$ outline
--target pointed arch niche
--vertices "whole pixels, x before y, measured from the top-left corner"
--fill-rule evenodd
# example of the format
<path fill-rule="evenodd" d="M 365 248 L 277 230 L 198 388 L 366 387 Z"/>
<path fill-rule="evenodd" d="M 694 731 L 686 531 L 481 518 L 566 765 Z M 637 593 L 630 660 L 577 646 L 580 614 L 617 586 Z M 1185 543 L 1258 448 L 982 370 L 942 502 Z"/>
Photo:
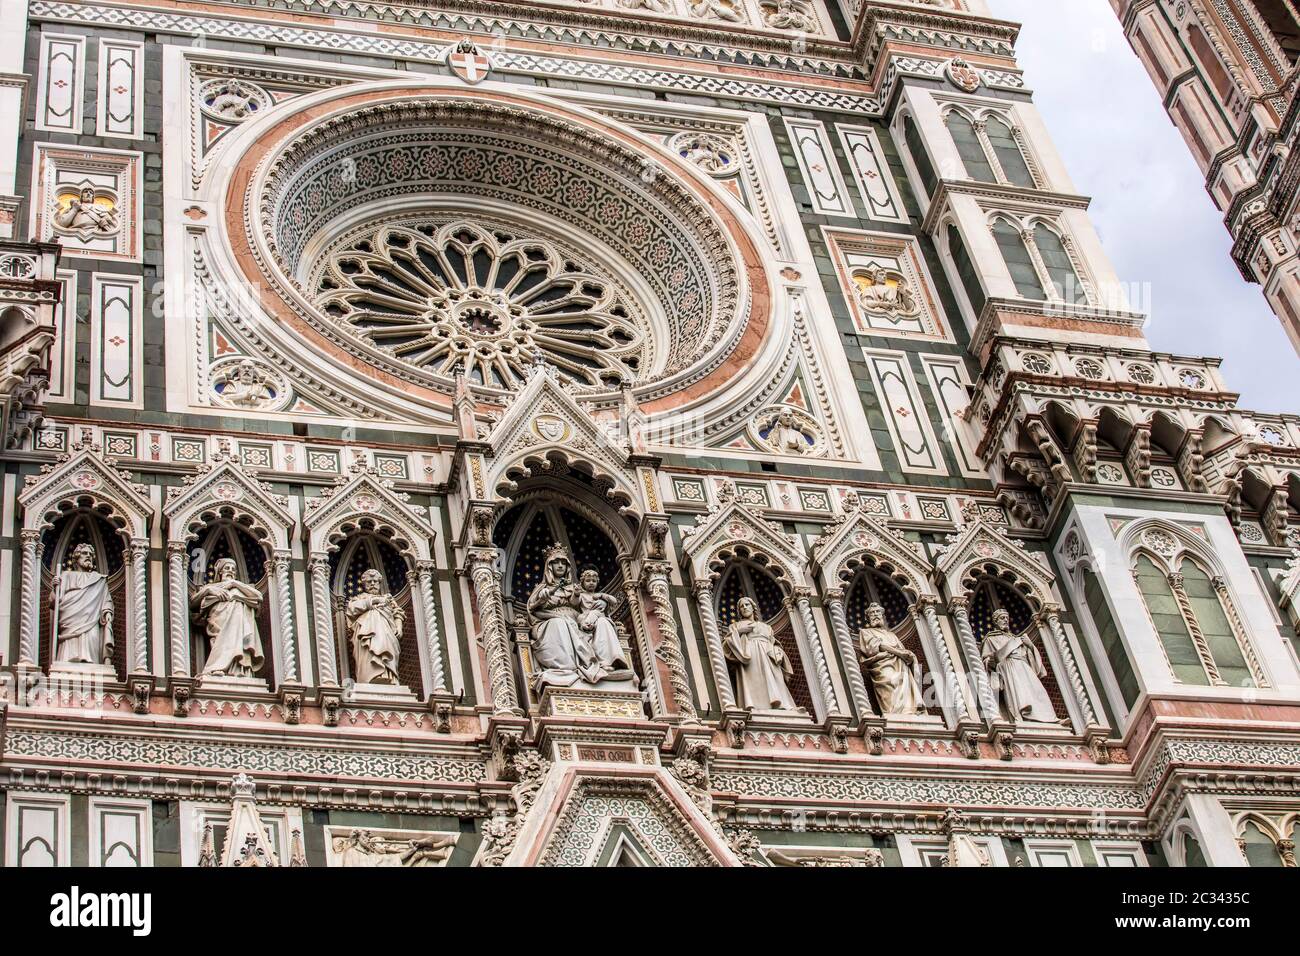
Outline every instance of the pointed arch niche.
<path fill-rule="evenodd" d="M 255 675 L 273 688 L 282 683 L 296 684 L 301 678 L 291 596 L 289 540 L 295 520 L 287 513 L 287 501 L 243 468 L 231 455 L 220 455 L 182 487 L 173 489 L 163 510 L 167 521 L 168 605 L 171 674 L 184 677 L 201 673 L 209 651 L 202 629 L 192 627 L 194 591 L 213 580 L 217 562 L 225 558 L 235 560 L 238 579 L 260 590 L 263 598 L 255 617 L 264 654 L 262 669 Z"/>
<path fill-rule="evenodd" d="M 793 539 L 779 527 L 736 501 L 733 488 L 724 484 L 718 503 L 698 526 L 685 532 L 682 559 L 687 567 L 706 644 L 717 699 L 724 715 L 738 710 L 736 686 L 724 644 L 724 635 L 737 616 L 741 598 L 754 600 L 760 617 L 771 627 L 793 670 L 786 683 L 796 705 L 806 710 L 806 715 L 795 711 L 790 717 L 821 721 L 842 719 L 844 715 L 832 681 L 826 654 L 811 607 L 812 590 L 805 559 Z"/>
<path fill-rule="evenodd" d="M 1021 546 L 982 520 L 969 521 L 955 542 L 941 552 L 936 569 L 950 595 L 949 606 L 975 688 L 980 714 L 987 720 L 1014 724 L 1017 730 L 1060 731 L 1060 725 L 1072 726 L 1077 735 L 1093 737 L 1102 727 L 1077 654 L 1061 620 L 1063 612 L 1053 597 L 1054 576 Z M 1039 675 L 1059 723 L 1008 719 L 994 690 L 983 657 L 985 639 L 993 628 L 993 615 L 1003 609 L 1010 617 L 1008 631 L 1029 636 L 1044 664 L 1045 675 Z"/>
<path fill-rule="evenodd" d="M 912 543 L 860 510 L 857 499 L 851 497 L 846 503 L 846 513 L 821 536 L 813 547 L 814 564 L 858 716 L 878 715 L 880 708 L 858 652 L 858 633 L 866 624 L 866 609 L 875 601 L 885 609 L 886 623 L 921 661 L 927 713 L 945 715 L 951 727 L 968 716 L 968 709 L 937 613 L 938 595 L 930 581 L 930 567 Z"/>
<path fill-rule="evenodd" d="M 392 594 L 402 612 L 397 668 L 399 684 L 383 697 L 399 700 L 407 691 L 422 698 L 446 692 L 444 653 L 433 590 L 435 565 L 431 555 L 435 531 L 417 507 L 411 505 L 406 494 L 394 491 L 392 481 L 379 477 L 367 463 L 359 460 L 334 488 L 309 501 L 303 523 L 307 532 L 318 684 L 336 688 L 355 674 L 355 664 L 346 619 L 346 603 L 362 589 L 362 576 L 369 570 L 380 571 L 388 593 Z"/>
<path fill-rule="evenodd" d="M 617 506 L 605 494 L 609 487 L 580 468 L 554 469 L 551 475 L 522 478 L 493 526 L 492 541 L 501 556 L 501 579 L 506 625 L 514 652 L 512 665 L 523 708 L 533 710 L 539 702 L 535 691 L 532 639 L 527 602 L 544 577 L 546 550 L 556 544 L 564 546 L 571 556 L 574 576 L 594 567 L 599 577 L 598 591 L 622 598 L 618 606 L 610 612 L 622 644 L 640 680 L 647 681 L 647 655 L 638 636 L 644 632 L 639 617 L 642 612 L 634 587 L 628 588 L 628 557 L 635 546 L 636 530 L 631 518 L 619 515 Z"/>
<path fill-rule="evenodd" d="M 154 511 L 141 486 L 137 485 L 92 443 L 81 442 L 67 455 L 32 478 L 18 499 L 23 512 L 18 664 L 48 668 L 56 656 L 50 600 L 55 576 L 67 567 L 73 548 L 84 542 L 95 547 L 98 570 L 108 576 L 113 609 L 113 655 L 111 663 L 116 678 L 149 673 L 148 597 L 149 525 Z"/>

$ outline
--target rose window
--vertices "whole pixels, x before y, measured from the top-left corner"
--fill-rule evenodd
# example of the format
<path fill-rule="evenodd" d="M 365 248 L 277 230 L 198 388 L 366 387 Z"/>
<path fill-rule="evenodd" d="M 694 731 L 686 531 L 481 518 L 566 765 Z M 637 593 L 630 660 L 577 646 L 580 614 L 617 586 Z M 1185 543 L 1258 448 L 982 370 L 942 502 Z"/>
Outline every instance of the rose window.
<path fill-rule="evenodd" d="M 648 359 L 645 322 L 630 292 L 598 265 L 553 241 L 495 224 L 423 221 L 367 227 L 333 246 L 316 269 L 311 283 L 319 309 L 395 359 L 445 377 L 462 372 L 475 384 L 507 389 L 519 386 L 539 354 L 564 376 L 581 385 L 608 387 L 635 380 Z"/>

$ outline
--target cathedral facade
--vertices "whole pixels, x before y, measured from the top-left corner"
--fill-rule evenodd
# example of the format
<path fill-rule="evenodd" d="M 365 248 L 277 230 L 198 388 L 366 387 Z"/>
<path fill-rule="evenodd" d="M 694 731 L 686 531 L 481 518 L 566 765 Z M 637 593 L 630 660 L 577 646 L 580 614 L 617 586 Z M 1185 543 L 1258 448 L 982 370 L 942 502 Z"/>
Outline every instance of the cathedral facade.
<path fill-rule="evenodd" d="M 1292 866 L 1300 803 L 1300 569 L 1300 417 L 1242 410 L 1213 358 L 1152 352 L 1015 62 L 1016 29 L 978 0 L 661 0 L 374 2 L 370 0 L 0 0 L 0 347 L 4 362 L 0 513 L 0 842 L 5 866 Z"/>
<path fill-rule="evenodd" d="M 1258 282 L 1296 349 L 1300 351 L 1300 155 L 1296 149 L 1300 118 L 1300 11 L 1291 0 L 1111 0 L 1130 42 L 1159 91 L 1168 114 L 1185 139 L 1233 238 L 1232 257 L 1246 281 Z"/>

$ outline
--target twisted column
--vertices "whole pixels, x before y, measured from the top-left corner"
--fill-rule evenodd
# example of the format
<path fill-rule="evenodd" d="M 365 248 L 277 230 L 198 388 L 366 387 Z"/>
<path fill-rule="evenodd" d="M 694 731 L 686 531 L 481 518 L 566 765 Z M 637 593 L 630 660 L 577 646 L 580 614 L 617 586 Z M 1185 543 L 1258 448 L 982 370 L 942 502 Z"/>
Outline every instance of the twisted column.
<path fill-rule="evenodd" d="M 1183 574 L 1173 573 L 1168 575 L 1168 582 L 1193 642 L 1196 651 L 1211 684 L 1223 687 L 1226 683 L 1220 674 L 1203 631 L 1191 605 L 1189 597 L 1185 589 L 1185 580 Z"/>
<path fill-rule="evenodd" d="M 517 715 L 523 713 L 518 706 L 512 659 L 505 625 L 504 606 L 497 568 L 497 549 L 475 549 L 469 552 L 469 569 L 479 616 L 480 628 L 480 642 L 485 651 L 494 715 Z"/>
<path fill-rule="evenodd" d="M 446 692 L 446 678 L 438 627 L 438 619 L 433 586 L 435 563 L 428 560 L 417 561 L 415 576 L 415 582 L 419 590 L 424 618 L 430 671 L 434 694 Z"/>
<path fill-rule="evenodd" d="M 958 722 L 969 717 L 969 712 L 961 685 L 961 679 L 956 669 L 943 634 L 937 611 L 937 602 L 932 597 L 921 597 L 910 610 L 919 632 L 923 625 L 931 637 L 931 644 L 935 649 L 947 688 L 947 693 L 951 702 L 953 715 Z"/>
<path fill-rule="evenodd" d="M 143 674 L 148 672 L 148 564 L 149 546 L 147 541 L 142 539 L 133 539 L 130 544 L 130 558 L 132 573 L 133 638 L 132 643 L 133 656 L 131 673 Z"/>
<path fill-rule="evenodd" d="M 827 715 L 841 715 L 840 705 L 832 682 L 828 663 L 812 611 L 810 602 L 811 590 L 807 588 L 796 588 L 791 599 L 800 619 L 808 644 L 822 697 L 827 710 Z"/>
<path fill-rule="evenodd" d="M 282 683 L 299 684 L 300 676 L 297 658 L 296 638 L 291 593 L 291 560 L 288 552 L 276 552 L 272 561 L 272 565 L 277 598 L 279 624 L 285 672 Z"/>
<path fill-rule="evenodd" d="M 190 676 L 189 589 L 187 570 L 187 547 L 184 541 L 170 541 L 167 546 L 170 650 L 171 672 L 173 676 Z"/>
<path fill-rule="evenodd" d="M 1064 631 L 1060 618 L 1060 607 L 1046 603 L 1036 618 L 1040 626 L 1045 625 L 1057 648 L 1069 683 L 1077 700 L 1085 726 L 1094 726 L 1099 723 L 1082 678 L 1082 674 Z"/>
<path fill-rule="evenodd" d="M 40 561 L 43 548 L 40 530 L 24 528 L 21 532 L 21 603 L 19 664 L 33 665 L 37 664 L 40 620 Z"/>
<path fill-rule="evenodd" d="M 665 663 L 678 713 L 689 723 L 699 723 L 699 717 L 693 700 L 680 641 L 678 624 L 672 608 L 668 565 L 664 562 L 652 561 L 645 564 L 645 586 L 659 624 L 660 640 L 653 655 Z M 624 586 L 630 603 L 636 599 L 635 583 L 630 582 L 625 573 Z M 633 604 L 634 620 L 638 618 Z"/>
<path fill-rule="evenodd" d="M 963 595 L 953 599 L 949 602 L 959 639 L 975 682 L 977 700 L 980 713 L 985 719 L 996 719 L 999 714 L 998 706 L 993 694 L 969 617 L 969 595 Z"/>
<path fill-rule="evenodd" d="M 1270 686 L 1246 628 L 1240 617 L 1236 604 L 1231 595 L 1227 581 L 1223 576 L 1217 576 L 1212 579 L 1212 584 L 1218 596 L 1245 659 L 1258 686 L 1263 688 Z"/>
<path fill-rule="evenodd" d="M 711 579 L 693 583 L 692 592 L 695 598 L 705 635 L 710 664 L 721 709 L 726 710 L 735 708 L 736 704 L 734 693 L 729 676 L 725 654 L 713 605 L 713 587 Z"/>
<path fill-rule="evenodd" d="M 875 716 L 875 710 L 871 703 L 859 663 L 858 651 L 848 625 L 844 602 L 845 592 L 839 588 L 833 588 L 825 591 L 825 601 L 835 640 L 845 667 L 849 690 L 856 708 L 860 716 Z"/>
<path fill-rule="evenodd" d="M 315 639 L 318 661 L 318 681 L 321 686 L 338 686 L 338 681 L 332 604 L 330 598 L 329 561 L 328 556 L 322 553 L 314 553 L 309 560 L 309 570 L 311 581 L 313 615 L 315 626 Z"/>

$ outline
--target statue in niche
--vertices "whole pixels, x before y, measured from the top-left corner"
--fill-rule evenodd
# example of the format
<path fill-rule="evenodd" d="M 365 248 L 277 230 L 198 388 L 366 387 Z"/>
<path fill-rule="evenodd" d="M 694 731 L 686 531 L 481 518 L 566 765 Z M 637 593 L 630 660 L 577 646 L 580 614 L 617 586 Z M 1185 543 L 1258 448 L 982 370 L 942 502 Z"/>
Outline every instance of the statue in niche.
<path fill-rule="evenodd" d="M 95 189 L 90 186 L 83 186 L 76 197 L 71 199 L 66 207 L 55 212 L 53 218 L 55 226 L 66 232 L 111 234 L 118 229 L 118 219 L 116 211 L 112 205 L 102 206 L 97 204 Z"/>
<path fill-rule="evenodd" d="M 211 644 L 210 652 L 202 670 L 202 675 L 221 675 L 251 679 L 262 667 L 264 658 L 255 615 L 262 602 L 262 592 L 238 579 L 236 560 L 227 557 L 214 562 L 214 580 L 196 590 L 191 602 Z"/>
<path fill-rule="evenodd" d="M 911 716 L 925 713 L 921 684 L 921 667 L 916 655 L 905 647 L 895 632 L 886 625 L 884 608 L 879 603 L 872 603 L 866 610 L 868 626 L 859 630 L 859 653 L 875 690 L 881 713 L 886 716 Z"/>
<path fill-rule="evenodd" d="M 568 687 L 611 689 L 608 684 L 635 681 L 635 674 L 625 657 L 615 629 L 606 612 L 617 600 L 596 590 L 599 575 L 593 570 L 586 571 L 583 585 L 575 583 L 572 576 L 572 563 L 565 547 L 557 544 L 546 550 L 544 580 L 534 590 L 526 606 L 532 623 L 533 655 L 537 670 L 534 679 L 538 694 L 546 687 Z"/>
<path fill-rule="evenodd" d="M 1058 719 L 1042 679 L 1047 673 L 1040 653 L 1027 633 L 1017 635 L 1009 632 L 1010 614 L 1004 609 L 997 609 L 992 616 L 993 630 L 986 634 L 982 642 L 981 657 L 989 675 L 990 685 L 995 695 L 1000 695 L 1008 713 L 1013 720 L 1043 723 L 1056 723 Z"/>
<path fill-rule="evenodd" d="M 757 604 L 748 597 L 742 597 L 737 606 L 738 619 L 730 624 L 724 642 L 725 657 L 737 665 L 736 703 L 743 708 L 763 711 L 776 710 L 800 711 L 791 696 L 787 682 L 793 675 L 792 663 L 776 641 L 771 626 L 759 619 Z"/>
<path fill-rule="evenodd" d="M 798 428 L 793 412 L 788 409 L 779 411 L 768 432 L 766 439 L 772 450 L 779 454 L 803 455 L 809 451 L 810 445 L 807 437 L 803 431 Z"/>
<path fill-rule="evenodd" d="M 83 542 L 73 549 L 70 569 L 62 570 L 55 580 L 51 597 L 52 615 L 52 629 L 56 646 L 55 657 L 56 662 L 103 664 L 111 664 L 114 647 L 112 628 L 113 603 L 106 575 L 99 571 L 96 551 L 92 544 Z"/>
<path fill-rule="evenodd" d="M 397 668 L 400 651 L 400 641 L 404 620 L 404 613 L 394 597 L 387 590 L 383 573 L 371 567 L 361 575 L 362 590 L 349 600 L 346 607 L 346 620 L 352 642 L 355 664 L 354 678 L 358 683 L 395 685 L 399 683 Z"/>

